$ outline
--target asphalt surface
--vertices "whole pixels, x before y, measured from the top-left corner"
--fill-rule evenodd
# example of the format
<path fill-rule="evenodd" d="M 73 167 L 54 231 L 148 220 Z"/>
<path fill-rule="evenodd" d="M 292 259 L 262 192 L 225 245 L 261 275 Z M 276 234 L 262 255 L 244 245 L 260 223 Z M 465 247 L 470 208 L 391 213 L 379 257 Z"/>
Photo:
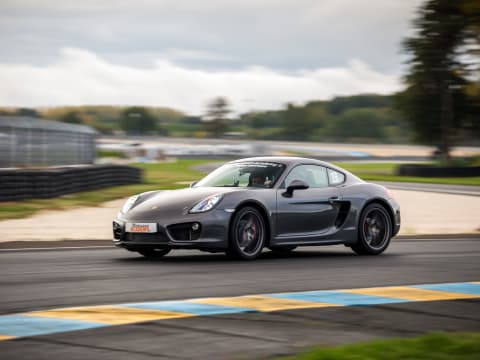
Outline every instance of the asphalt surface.
<path fill-rule="evenodd" d="M 288 257 L 278 257 L 267 251 L 262 258 L 254 262 L 231 261 L 221 254 L 209 254 L 192 251 L 177 251 L 160 260 L 147 260 L 121 249 L 109 248 L 91 248 L 0 251 L 0 315 L 62 307 L 181 299 L 312 290 L 346 289 L 364 287 L 474 281 L 480 281 L 480 238 L 468 238 L 395 241 L 384 255 L 373 257 L 357 257 L 347 248 L 341 246 L 299 249 Z M 167 320 L 33 337 L 0 342 L 0 358 L 5 359 L 50 359 L 54 356 L 72 359 L 96 358 L 101 359 L 197 358 L 224 359 L 258 358 L 291 353 L 314 344 L 341 344 L 381 337 L 410 336 L 429 331 L 480 331 L 480 300 L 467 300 L 418 302 L 377 306 L 295 310 L 267 313 L 247 313 Z"/>

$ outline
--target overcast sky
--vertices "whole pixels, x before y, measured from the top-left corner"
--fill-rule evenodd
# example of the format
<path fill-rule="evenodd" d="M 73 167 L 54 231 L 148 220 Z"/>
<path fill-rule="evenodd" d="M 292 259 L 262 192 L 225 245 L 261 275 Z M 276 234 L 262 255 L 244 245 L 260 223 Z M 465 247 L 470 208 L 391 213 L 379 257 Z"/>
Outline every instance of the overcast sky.
<path fill-rule="evenodd" d="M 141 0 L 0 0 L 0 106 L 45 106 L 95 104 L 169 106 L 194 114 L 201 114 L 210 98 L 221 95 L 228 98 L 236 112 L 257 109 L 281 108 L 289 101 L 302 103 L 306 101 L 367 92 L 390 94 L 400 88 L 405 56 L 400 49 L 400 41 L 411 32 L 411 21 L 422 0 Z"/>

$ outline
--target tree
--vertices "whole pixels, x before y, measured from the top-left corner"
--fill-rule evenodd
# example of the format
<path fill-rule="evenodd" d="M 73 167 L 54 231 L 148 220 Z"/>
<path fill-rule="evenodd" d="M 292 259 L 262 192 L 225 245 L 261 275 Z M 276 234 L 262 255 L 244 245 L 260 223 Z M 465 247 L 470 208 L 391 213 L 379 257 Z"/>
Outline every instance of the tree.
<path fill-rule="evenodd" d="M 241 115 L 241 121 L 248 126 L 254 129 L 273 128 L 281 126 L 281 119 L 282 115 L 280 111 L 251 111 L 253 112 L 246 113 Z"/>
<path fill-rule="evenodd" d="M 229 108 L 229 104 L 226 98 L 222 97 L 217 97 L 212 100 L 208 105 L 207 112 L 203 119 L 204 123 L 204 127 L 210 136 L 215 137 L 219 137 L 223 135 L 227 128 L 227 115 L 231 112 Z"/>
<path fill-rule="evenodd" d="M 309 114 L 306 107 L 302 106 L 296 106 L 292 104 L 287 104 L 287 108 L 283 114 L 283 138 L 290 140 L 300 141 L 304 140 L 308 140 L 312 132 L 315 128 L 315 121 L 314 117 Z"/>
<path fill-rule="evenodd" d="M 468 4 L 475 4 L 470 0 L 428 0 L 420 9 L 418 17 L 414 22 L 416 35 L 404 41 L 403 47 L 411 56 L 408 62 L 409 70 L 405 78 L 407 87 L 398 97 L 398 106 L 412 125 L 417 141 L 437 146 L 439 153 L 445 160 L 449 160 L 449 153 L 461 130 L 468 129 L 472 124 L 471 118 L 472 112 L 476 111 L 466 92 L 468 85 L 471 81 L 470 65 L 463 61 L 461 53 L 472 48 L 472 41 L 480 42 L 480 38 L 471 35 L 474 29 L 478 29 L 478 14 L 474 16 Z"/>
<path fill-rule="evenodd" d="M 121 128 L 126 132 L 132 134 L 145 134 L 153 132 L 157 129 L 157 124 L 156 119 L 148 110 L 143 107 L 134 106 L 125 109 L 121 114 L 120 123 Z"/>
<path fill-rule="evenodd" d="M 371 109 L 365 109 L 360 108 L 356 109 L 347 110 L 337 117 L 335 119 L 332 123 L 328 135 L 338 140 L 353 139 L 353 140 L 364 139 L 374 139 L 378 141 L 381 141 L 385 139 L 385 129 L 384 122 L 377 110 Z"/>
<path fill-rule="evenodd" d="M 467 24 L 465 34 L 465 42 L 466 46 L 462 49 L 468 60 L 466 60 L 467 64 L 467 71 L 475 77 L 477 81 L 477 85 L 480 85 L 480 12 L 480 2 L 477 0 L 463 0 L 460 5 L 460 11 L 467 20 Z"/>
<path fill-rule="evenodd" d="M 59 119 L 62 122 L 64 122 L 72 124 L 82 124 L 82 120 L 77 111 L 69 111 L 60 116 Z"/>
<path fill-rule="evenodd" d="M 37 111 L 37 110 L 29 108 L 20 108 L 15 111 L 14 116 L 19 116 L 32 117 L 39 118 L 41 117 Z"/>
<path fill-rule="evenodd" d="M 336 97 L 328 102 L 327 106 L 330 113 L 336 115 L 340 113 L 349 109 L 356 108 L 382 108 L 391 106 L 391 97 L 382 95 L 372 94 L 360 94 L 362 95 L 346 96 Z"/>

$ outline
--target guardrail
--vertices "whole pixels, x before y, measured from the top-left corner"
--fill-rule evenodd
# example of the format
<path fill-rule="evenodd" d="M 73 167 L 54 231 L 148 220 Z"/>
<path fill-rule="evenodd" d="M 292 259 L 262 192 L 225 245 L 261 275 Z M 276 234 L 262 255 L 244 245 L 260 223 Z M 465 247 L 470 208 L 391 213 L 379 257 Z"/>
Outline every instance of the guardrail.
<path fill-rule="evenodd" d="M 134 184 L 142 182 L 142 170 L 134 167 L 119 165 L 91 165 L 89 166 L 82 166 L 42 169 L 0 169 L 0 201 L 5 201 L 38 198 L 51 198 L 78 192 L 98 189 L 118 185 Z"/>

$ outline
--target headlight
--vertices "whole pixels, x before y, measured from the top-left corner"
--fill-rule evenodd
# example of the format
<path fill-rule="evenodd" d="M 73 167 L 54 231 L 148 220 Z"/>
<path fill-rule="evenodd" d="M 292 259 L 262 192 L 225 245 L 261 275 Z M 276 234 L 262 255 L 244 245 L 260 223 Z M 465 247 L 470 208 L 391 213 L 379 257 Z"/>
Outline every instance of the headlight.
<path fill-rule="evenodd" d="M 131 197 L 126 201 L 121 210 L 121 212 L 125 214 L 126 213 L 133 207 L 139 196 L 137 195 Z"/>
<path fill-rule="evenodd" d="M 220 201 L 223 197 L 223 195 L 221 194 L 215 194 L 217 195 L 212 195 L 207 197 L 199 202 L 188 211 L 191 213 L 199 213 L 208 211 L 215 207 Z"/>

